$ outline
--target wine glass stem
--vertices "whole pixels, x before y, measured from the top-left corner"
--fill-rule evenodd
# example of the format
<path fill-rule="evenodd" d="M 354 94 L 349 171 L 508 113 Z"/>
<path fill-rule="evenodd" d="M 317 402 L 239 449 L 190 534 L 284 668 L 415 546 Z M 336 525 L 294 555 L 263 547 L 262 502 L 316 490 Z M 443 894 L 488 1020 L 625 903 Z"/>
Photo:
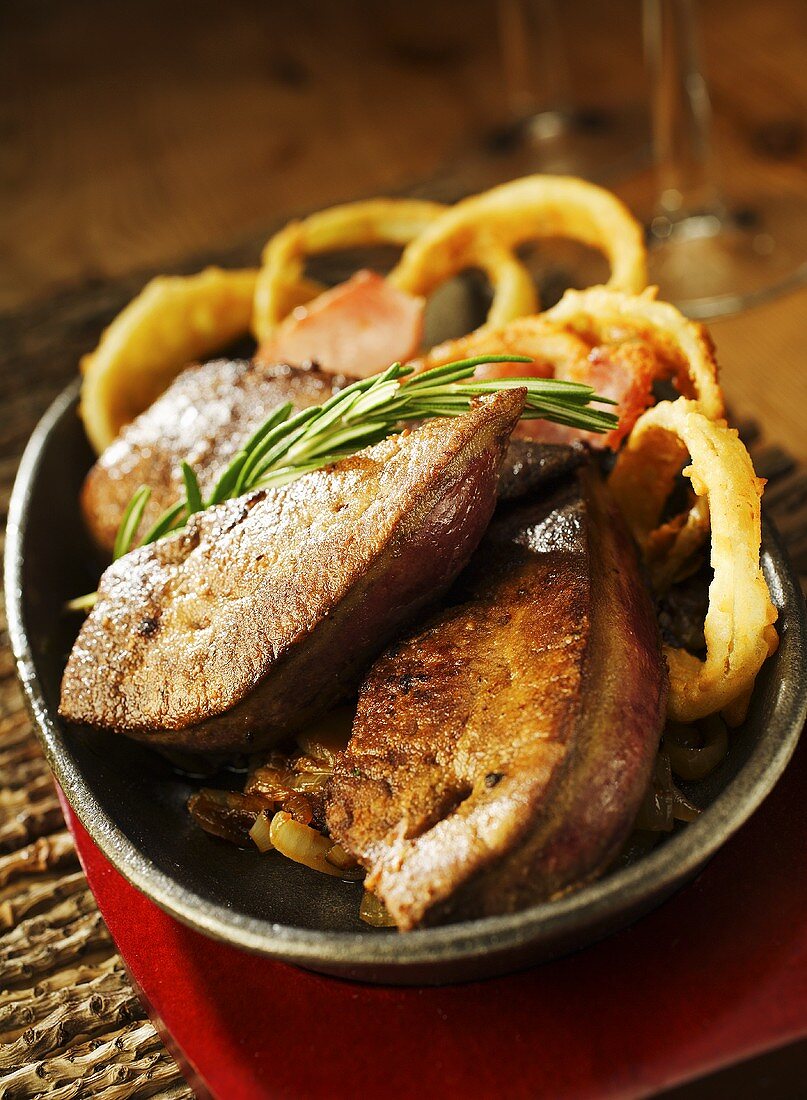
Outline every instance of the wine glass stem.
<path fill-rule="evenodd" d="M 720 214 L 722 210 L 711 148 L 711 108 L 707 86 L 700 67 L 698 39 L 693 0 L 643 0 L 645 47 L 652 83 L 653 149 L 659 189 L 656 228 L 661 224 L 661 235 L 669 235 L 670 227 L 693 217 Z"/>
<path fill-rule="evenodd" d="M 564 41 L 556 0 L 498 0 L 497 6 L 505 88 L 508 109 L 513 118 L 521 119 L 538 114 L 561 114 L 568 110 L 570 101 L 568 68 Z M 541 85 L 536 91 L 536 77 Z"/>

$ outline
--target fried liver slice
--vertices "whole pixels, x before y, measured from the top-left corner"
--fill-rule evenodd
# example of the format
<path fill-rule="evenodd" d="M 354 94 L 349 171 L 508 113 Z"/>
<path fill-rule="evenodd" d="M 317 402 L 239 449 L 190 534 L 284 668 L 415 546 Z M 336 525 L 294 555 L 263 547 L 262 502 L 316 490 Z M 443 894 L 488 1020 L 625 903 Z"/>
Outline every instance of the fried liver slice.
<path fill-rule="evenodd" d="M 240 447 L 277 407 L 289 401 L 299 409 L 323 403 L 347 383 L 343 377 L 325 374 L 313 368 L 274 363 L 221 359 L 187 367 L 158 399 L 121 432 L 120 436 L 105 450 L 87 474 L 81 496 L 81 507 L 89 530 L 97 546 L 111 555 L 119 523 L 134 492 L 143 484 L 152 490 L 139 530 L 142 536 L 165 510 L 184 497 L 181 463 L 185 459 L 195 470 L 203 494 L 208 494 Z"/>
<path fill-rule="evenodd" d="M 655 758 L 665 710 L 666 675 L 651 601 L 642 581 L 632 543 L 597 473 L 590 468 L 575 475 L 548 497 L 499 514 L 460 582 L 459 601 L 378 659 L 362 687 L 351 741 L 338 762 L 328 793 L 327 821 L 333 837 L 368 869 L 367 886 L 383 900 L 400 929 L 509 912 L 558 895 L 599 875 L 614 858 L 631 828 Z"/>
<path fill-rule="evenodd" d="M 485 398 L 457 419 L 439 419 L 390 438 L 327 469 L 311 473 L 277 489 L 257 492 L 193 516 L 184 532 L 121 557 L 102 576 L 96 605 L 79 632 L 63 677 L 60 713 L 72 723 L 120 732 L 156 745 L 202 752 L 248 751 L 268 746 L 322 712 L 356 686 L 382 647 L 452 583 L 482 538 L 494 510 L 498 472 L 511 433 L 523 408 L 524 390 L 513 390 Z"/>
<path fill-rule="evenodd" d="M 119 438 L 105 450 L 87 474 L 82 490 L 81 505 L 85 521 L 96 545 L 111 557 L 118 528 L 134 492 L 144 484 L 152 490 L 137 535 L 142 536 L 162 514 L 184 496 L 181 461 L 188 461 L 197 475 L 203 495 L 209 494 L 232 458 L 275 408 L 289 401 L 299 410 L 324 402 L 354 379 L 339 375 L 327 374 L 311 366 L 221 359 L 186 368 L 158 400 L 123 430 Z M 501 499 L 510 500 L 562 475 L 579 463 L 583 447 L 513 440 L 502 464 L 499 492 Z"/>
<path fill-rule="evenodd" d="M 500 502 L 505 504 L 527 497 L 533 497 L 567 476 L 585 461 L 588 453 L 584 444 L 577 442 L 569 444 L 540 442 L 514 437 L 509 444 L 499 477 L 498 496 Z"/>

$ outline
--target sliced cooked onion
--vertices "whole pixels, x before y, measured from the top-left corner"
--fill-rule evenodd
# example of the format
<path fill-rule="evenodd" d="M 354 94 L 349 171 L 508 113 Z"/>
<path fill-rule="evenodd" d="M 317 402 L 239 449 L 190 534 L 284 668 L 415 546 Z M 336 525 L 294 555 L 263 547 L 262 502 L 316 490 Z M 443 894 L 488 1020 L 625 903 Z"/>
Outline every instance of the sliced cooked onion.
<path fill-rule="evenodd" d="M 302 751 L 314 760 L 318 760 L 328 768 L 332 768 L 337 754 L 345 749 L 350 737 L 355 711 L 355 705 L 337 707 L 296 735 L 296 740 Z"/>
<path fill-rule="evenodd" d="M 393 927 L 395 923 L 382 901 L 369 891 L 365 891 L 361 903 L 359 913 L 360 919 L 374 927 Z"/>
<path fill-rule="evenodd" d="M 259 795 L 271 802 L 279 804 L 292 793 L 292 784 L 294 776 L 285 758 L 274 757 L 271 762 L 258 767 L 252 771 L 247 780 L 245 787 L 245 793 Z"/>
<path fill-rule="evenodd" d="M 335 843 L 307 825 L 297 822 L 286 811 L 280 811 L 272 817 L 270 832 L 270 839 L 275 848 L 283 855 L 314 870 L 336 877 L 342 877 L 342 871 L 326 859 L 327 854 Z"/>
<path fill-rule="evenodd" d="M 271 840 L 271 814 L 264 809 L 257 817 L 254 824 L 249 832 L 250 837 L 261 853 L 271 850 L 274 846 Z"/>
<path fill-rule="evenodd" d="M 687 799 L 677 786 L 673 782 L 672 786 L 673 802 L 673 815 L 676 820 L 690 823 L 697 819 L 701 811 Z"/>
<path fill-rule="evenodd" d="M 326 860 L 339 870 L 341 874 L 344 878 L 355 879 L 359 879 L 363 877 L 364 873 L 363 869 L 357 862 L 354 857 L 338 844 L 334 844 L 326 854 Z"/>
<path fill-rule="evenodd" d="M 649 785 L 634 824 L 635 830 L 670 831 L 674 825 L 672 780 L 669 757 L 661 750 L 657 756 Z"/>
<path fill-rule="evenodd" d="M 634 831 L 668 832 L 672 830 L 676 820 L 690 822 L 696 819 L 700 811 L 686 798 L 673 781 L 670 759 L 666 749 L 661 749 L 657 755 L 650 783 L 634 824 Z"/>
<path fill-rule="evenodd" d="M 282 809 L 292 817 L 296 821 L 305 825 L 309 825 L 313 818 L 313 813 L 312 808 L 308 800 L 299 792 L 293 791 L 290 795 L 283 800 Z"/>
<path fill-rule="evenodd" d="M 321 792 L 325 785 L 326 785 L 331 774 L 331 769 L 314 771 L 306 770 L 297 772 L 290 783 L 292 789 L 296 792 L 305 794 L 310 793 Z"/>
<path fill-rule="evenodd" d="M 189 797 L 188 810 L 196 822 L 208 833 L 242 846 L 248 845 L 250 831 L 259 813 L 266 808 L 267 802 L 261 797 L 223 790 L 211 789 L 202 789 Z"/>
<path fill-rule="evenodd" d="M 668 723 L 664 735 L 664 745 L 670 759 L 672 770 L 681 778 L 687 780 L 701 779 L 712 772 L 725 757 L 728 750 L 728 733 L 725 723 L 716 715 L 705 719 L 695 727 L 673 722 Z"/>

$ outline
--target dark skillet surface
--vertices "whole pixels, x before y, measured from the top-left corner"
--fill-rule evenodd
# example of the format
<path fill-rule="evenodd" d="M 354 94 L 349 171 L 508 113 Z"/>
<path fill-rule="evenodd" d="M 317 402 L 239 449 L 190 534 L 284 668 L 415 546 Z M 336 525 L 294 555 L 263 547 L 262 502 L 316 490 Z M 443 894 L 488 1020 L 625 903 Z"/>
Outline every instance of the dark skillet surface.
<path fill-rule="evenodd" d="M 362 887 L 322 876 L 278 857 L 264 857 L 211 839 L 192 825 L 184 804 L 194 785 L 148 749 L 122 738 L 66 731 L 56 717 L 61 672 L 78 624 L 60 613 L 64 599 L 94 589 L 98 571 L 76 507 L 79 488 L 92 456 L 75 413 L 74 387 L 55 402 L 32 439 L 17 480 L 9 523 L 6 584 L 12 644 L 48 759 L 83 824 L 118 869 L 168 911 L 203 931 L 252 950 L 351 977 L 402 982 L 457 980 L 501 972 L 587 944 L 648 910 L 694 874 L 763 799 L 792 753 L 807 711 L 806 635 L 803 598 L 775 535 L 766 529 L 762 562 L 780 614 L 782 645 L 759 679 L 748 721 L 734 736 L 729 756 L 707 781 L 686 786 L 688 794 L 706 811 L 697 823 L 670 837 L 648 857 L 563 900 L 517 914 L 402 935 L 372 930 L 357 919 Z"/>

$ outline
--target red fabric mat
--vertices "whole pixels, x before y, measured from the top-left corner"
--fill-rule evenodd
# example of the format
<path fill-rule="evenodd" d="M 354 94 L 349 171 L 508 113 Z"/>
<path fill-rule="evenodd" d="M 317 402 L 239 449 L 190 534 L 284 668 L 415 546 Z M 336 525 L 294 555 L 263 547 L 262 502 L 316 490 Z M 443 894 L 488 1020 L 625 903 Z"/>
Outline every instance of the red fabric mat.
<path fill-rule="evenodd" d="M 327 1097 L 332 1100 L 363 1094 L 391 1100 L 453 1096 L 569 1100 L 639 1097 L 807 1035 L 807 745 L 803 743 L 777 788 L 752 819 L 691 885 L 632 927 L 582 952 L 510 977 L 461 986 L 415 989 L 367 986 L 324 977 L 243 953 L 208 939 L 176 922 L 123 880 L 99 852 L 71 813 L 68 817 L 89 880 L 114 939 L 157 1020 L 198 1075 L 195 1084 L 222 1100 Z"/>

